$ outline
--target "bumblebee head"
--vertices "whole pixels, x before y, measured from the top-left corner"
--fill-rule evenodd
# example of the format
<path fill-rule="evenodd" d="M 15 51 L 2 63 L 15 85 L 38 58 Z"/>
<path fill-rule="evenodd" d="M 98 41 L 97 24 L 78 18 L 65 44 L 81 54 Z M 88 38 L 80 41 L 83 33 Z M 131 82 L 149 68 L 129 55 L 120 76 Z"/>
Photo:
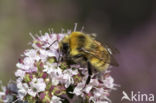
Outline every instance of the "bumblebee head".
<path fill-rule="evenodd" d="M 68 55 L 70 47 L 69 49 L 69 35 L 66 35 L 59 44 L 61 50 L 63 54 Z"/>

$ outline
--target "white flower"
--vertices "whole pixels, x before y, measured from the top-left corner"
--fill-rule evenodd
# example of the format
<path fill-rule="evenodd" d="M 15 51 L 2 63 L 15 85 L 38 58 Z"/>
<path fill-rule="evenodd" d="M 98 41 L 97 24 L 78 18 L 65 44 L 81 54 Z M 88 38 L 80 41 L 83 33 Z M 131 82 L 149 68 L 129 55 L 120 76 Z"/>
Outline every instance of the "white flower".
<path fill-rule="evenodd" d="M 33 58 L 31 57 L 25 57 L 23 61 L 23 63 L 17 63 L 16 66 L 21 69 L 29 72 L 34 71 L 38 70 L 36 69 L 38 68 L 34 66 L 34 62 L 35 62 Z"/>
<path fill-rule="evenodd" d="M 45 33 L 45 35 L 38 37 L 39 41 L 43 44 L 42 47 L 42 48 L 46 48 L 50 46 L 50 49 L 58 49 L 59 48 L 58 41 L 59 41 L 63 38 L 65 34 L 54 34 L 54 33 L 50 35 L 47 33 Z M 52 44 L 54 45 L 51 45 Z"/>
<path fill-rule="evenodd" d="M 0 82 L 1 90 L 3 91 L 0 91 L 0 102 L 4 101 L 2 102 L 5 103 L 10 103 L 11 101 L 12 99 L 13 101 L 13 96 L 11 95 L 6 95 L 7 88 L 4 86 L 3 87 L 1 80 Z M 3 96 L 6 96 L 4 99 Z"/>
<path fill-rule="evenodd" d="M 35 97 L 38 92 L 37 92 L 35 88 L 29 88 L 28 90 L 28 94 L 32 96 L 33 97 Z"/>
<path fill-rule="evenodd" d="M 60 81 L 56 78 L 53 77 L 52 80 L 52 85 L 57 86 L 58 85 Z"/>
<path fill-rule="evenodd" d="M 63 73 L 61 68 L 58 67 L 54 69 L 53 70 L 50 75 L 52 82 L 53 85 L 57 85 L 61 82 L 63 81 Z"/>
<path fill-rule="evenodd" d="M 109 95 L 109 91 L 104 89 L 105 88 L 100 87 L 102 88 L 95 88 L 93 92 L 94 96 L 90 97 L 90 100 L 94 101 L 94 103 L 98 103 L 100 101 L 101 102 L 102 101 L 106 101 L 107 102 L 108 101 L 110 103 L 111 102 L 110 98 L 109 100 L 107 96 Z"/>
<path fill-rule="evenodd" d="M 99 86 L 100 83 L 99 83 L 98 79 L 91 79 L 90 81 L 90 85 L 97 86 Z"/>
<path fill-rule="evenodd" d="M 87 85 L 84 90 L 86 93 L 89 93 L 90 91 L 93 87 L 92 85 Z"/>
<path fill-rule="evenodd" d="M 62 103 L 61 98 L 57 97 L 58 96 L 53 95 L 51 100 L 50 103 Z"/>
<path fill-rule="evenodd" d="M 85 86 L 85 80 L 84 82 L 78 83 L 78 84 L 74 89 L 73 93 L 78 96 L 81 95 L 83 95 L 83 90 Z"/>
<path fill-rule="evenodd" d="M 72 84 L 74 84 L 74 81 L 72 77 L 69 77 L 71 76 L 66 74 L 64 75 L 63 76 L 64 81 L 65 79 L 64 83 L 65 81 L 65 87 L 67 88 Z"/>
<path fill-rule="evenodd" d="M 1 97 L 5 95 L 5 92 L 0 92 L 0 98 L 3 98 Z"/>
<path fill-rule="evenodd" d="M 15 72 L 15 76 L 20 78 L 23 79 L 25 75 L 25 71 L 24 71 L 20 69 L 19 69 Z"/>
<path fill-rule="evenodd" d="M 110 75 L 109 77 L 105 77 L 107 78 L 103 80 L 104 83 L 103 84 L 108 88 L 113 88 L 114 86 L 114 80 Z"/>
<path fill-rule="evenodd" d="M 1 85 L 2 84 L 0 80 L 1 89 L 2 91 L 0 93 L 0 98 L 1 100 L 2 96 L 4 96 L 6 91 L 6 87 Z"/>
<path fill-rule="evenodd" d="M 38 51 L 34 49 L 29 49 L 25 51 L 24 54 L 25 56 L 33 58 L 35 60 L 39 61 L 40 59 L 38 52 L 37 54 Z"/>
<path fill-rule="evenodd" d="M 57 85 L 61 82 L 63 81 L 63 73 L 61 68 L 57 67 L 57 63 L 46 63 L 46 65 L 44 65 L 44 69 L 45 68 L 43 71 L 48 73 L 50 75 L 52 82 L 53 85 Z"/>
<path fill-rule="evenodd" d="M 55 58 L 56 54 L 55 52 L 57 51 L 54 50 L 48 50 L 40 49 L 40 53 L 41 57 L 53 57 L 54 56 Z"/>
<path fill-rule="evenodd" d="M 31 82 L 30 83 L 30 87 L 28 91 L 28 94 L 32 95 L 34 98 L 36 95 L 36 94 L 42 91 L 45 91 L 46 85 L 43 79 L 44 78 L 33 78 Z"/>
<path fill-rule="evenodd" d="M 49 41 L 47 40 L 51 39 L 48 33 L 43 34 L 45 35 L 39 37 L 40 40 L 43 41 Z"/>
<path fill-rule="evenodd" d="M 55 70 L 57 67 L 57 63 L 51 63 L 47 62 L 44 66 L 44 68 L 43 72 L 45 72 L 49 74 L 50 74 L 55 71 Z"/>
<path fill-rule="evenodd" d="M 94 91 L 94 96 L 96 97 L 105 96 L 107 96 L 102 94 L 105 94 L 105 90 L 102 88 L 96 88 Z"/>
<path fill-rule="evenodd" d="M 63 78 L 65 85 L 66 89 L 67 88 L 72 84 L 74 84 L 74 81 L 72 76 L 75 75 L 79 74 L 78 73 L 78 71 L 76 70 L 66 69 L 68 70 L 64 70 L 63 73 Z"/>
<path fill-rule="evenodd" d="M 95 97 L 91 97 L 90 96 L 89 101 L 92 101 L 94 103 L 111 103 L 106 100 L 97 100 Z"/>
<path fill-rule="evenodd" d="M 21 101 L 28 92 L 28 90 L 29 88 L 27 83 L 23 83 L 19 81 L 21 80 L 17 80 L 17 84 L 18 92 L 19 99 L 20 97 Z"/>

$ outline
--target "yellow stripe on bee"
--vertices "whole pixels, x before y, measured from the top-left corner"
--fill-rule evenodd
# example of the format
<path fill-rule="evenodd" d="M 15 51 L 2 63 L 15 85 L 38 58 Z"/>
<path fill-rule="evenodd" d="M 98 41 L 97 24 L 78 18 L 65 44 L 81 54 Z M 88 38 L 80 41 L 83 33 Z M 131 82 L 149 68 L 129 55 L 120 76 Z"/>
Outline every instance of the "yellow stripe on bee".
<path fill-rule="evenodd" d="M 95 66 L 95 69 L 99 71 L 103 71 L 107 69 L 109 66 L 109 64 L 104 62 L 104 61 L 98 59 L 94 57 L 90 59 L 90 63 L 91 63 L 94 68 Z"/>
<path fill-rule="evenodd" d="M 96 65 L 98 67 L 100 67 L 104 65 L 104 62 L 100 60 L 99 61 Z"/>
<path fill-rule="evenodd" d="M 72 49 L 70 52 L 70 56 L 74 56 L 79 54 L 79 51 L 75 49 Z"/>
<path fill-rule="evenodd" d="M 94 57 L 90 59 L 90 62 L 92 65 L 93 66 L 97 69 L 102 65 L 103 65 L 103 62 L 98 59 Z"/>
<path fill-rule="evenodd" d="M 99 60 L 98 59 L 94 57 L 95 58 L 91 58 L 90 61 L 92 65 L 96 65 L 98 61 L 99 63 Z"/>

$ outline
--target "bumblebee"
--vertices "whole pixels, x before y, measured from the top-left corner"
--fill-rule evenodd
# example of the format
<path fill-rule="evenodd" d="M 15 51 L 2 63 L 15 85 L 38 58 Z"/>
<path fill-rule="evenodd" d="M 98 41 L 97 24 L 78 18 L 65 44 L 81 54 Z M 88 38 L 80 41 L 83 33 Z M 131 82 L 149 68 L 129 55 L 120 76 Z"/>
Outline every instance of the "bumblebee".
<path fill-rule="evenodd" d="M 100 72 L 104 71 L 110 66 L 112 58 L 112 52 L 110 48 L 107 47 L 109 46 L 104 46 L 99 42 L 94 39 L 91 35 L 85 34 L 82 32 L 73 32 L 70 34 L 65 36 L 61 42 L 59 43 L 60 47 L 60 49 L 66 57 L 67 58 L 69 58 L 75 62 L 83 63 L 86 62 L 88 66 L 88 73 L 89 75 L 87 80 L 86 83 L 87 85 L 90 81 L 90 80 L 92 73 L 92 67 L 96 69 L 95 70 Z M 117 66 L 117 63 L 116 64 Z"/>

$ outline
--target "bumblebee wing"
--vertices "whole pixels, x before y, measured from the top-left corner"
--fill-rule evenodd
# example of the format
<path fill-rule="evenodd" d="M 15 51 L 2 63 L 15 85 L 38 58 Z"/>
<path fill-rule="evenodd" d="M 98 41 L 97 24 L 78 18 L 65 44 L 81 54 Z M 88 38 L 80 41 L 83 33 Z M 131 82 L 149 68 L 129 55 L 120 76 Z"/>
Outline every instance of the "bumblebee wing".
<path fill-rule="evenodd" d="M 97 56 L 95 52 L 88 50 L 87 50 L 83 48 L 80 49 L 84 52 L 84 53 L 89 54 L 97 58 L 102 60 L 102 58 L 99 58 L 98 54 Z"/>
<path fill-rule="evenodd" d="M 98 55 L 100 54 L 95 51 L 93 51 L 82 48 L 82 51 L 87 54 L 89 54 L 101 60 L 105 59 L 103 58 L 102 58 Z M 118 64 L 116 60 L 113 55 L 109 53 L 110 57 L 110 62 L 107 61 L 106 63 L 107 63 L 114 66 L 118 66 Z M 106 55 L 107 54 L 103 51 L 102 50 L 102 55 Z"/>
<path fill-rule="evenodd" d="M 119 65 L 115 58 L 114 59 L 114 54 L 116 54 L 120 53 L 118 49 L 112 46 L 107 44 L 108 43 L 105 43 L 103 44 L 105 48 L 107 48 L 108 53 L 109 52 L 111 60 L 110 64 L 114 66 L 119 66 Z"/>
<path fill-rule="evenodd" d="M 116 60 L 112 54 L 111 56 L 111 60 L 110 64 L 114 66 L 119 66 L 118 62 Z"/>
<path fill-rule="evenodd" d="M 105 42 L 104 44 L 103 42 L 103 46 L 110 50 L 112 54 L 116 54 L 120 53 L 118 49 L 110 44 L 110 43 Z"/>

